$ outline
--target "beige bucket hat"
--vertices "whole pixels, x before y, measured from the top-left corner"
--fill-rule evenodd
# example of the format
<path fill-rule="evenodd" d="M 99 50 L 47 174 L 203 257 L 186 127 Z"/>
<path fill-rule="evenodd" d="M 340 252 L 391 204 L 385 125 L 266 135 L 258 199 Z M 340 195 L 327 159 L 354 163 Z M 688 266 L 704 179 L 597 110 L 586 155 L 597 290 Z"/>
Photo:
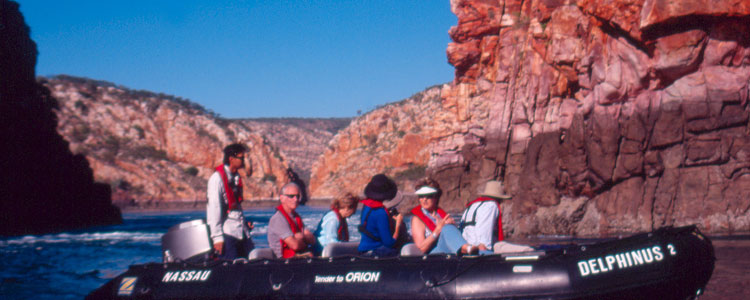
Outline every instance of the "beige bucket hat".
<path fill-rule="evenodd" d="M 493 180 L 487 182 L 485 186 L 484 191 L 479 195 L 499 199 L 510 199 L 512 195 L 505 194 L 505 190 L 502 181 L 497 181 Z"/>

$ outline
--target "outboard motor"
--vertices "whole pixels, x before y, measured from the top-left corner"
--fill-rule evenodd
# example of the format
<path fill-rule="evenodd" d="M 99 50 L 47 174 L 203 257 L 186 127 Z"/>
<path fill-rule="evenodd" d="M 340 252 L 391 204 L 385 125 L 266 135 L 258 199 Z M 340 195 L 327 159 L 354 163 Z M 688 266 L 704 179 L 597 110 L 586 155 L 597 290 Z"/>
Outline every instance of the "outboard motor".
<path fill-rule="evenodd" d="M 161 238 L 163 255 L 163 262 L 188 261 L 204 261 L 209 258 L 213 248 L 207 225 L 202 219 L 198 219 L 181 223 L 171 227 Z"/>

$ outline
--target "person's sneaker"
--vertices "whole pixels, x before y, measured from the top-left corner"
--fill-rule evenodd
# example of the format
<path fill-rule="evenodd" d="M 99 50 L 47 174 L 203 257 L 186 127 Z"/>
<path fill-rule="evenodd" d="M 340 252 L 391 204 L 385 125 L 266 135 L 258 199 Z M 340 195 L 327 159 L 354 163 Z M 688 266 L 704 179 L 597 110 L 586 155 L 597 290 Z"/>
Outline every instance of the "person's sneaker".
<path fill-rule="evenodd" d="M 467 244 L 463 244 L 459 252 L 460 255 L 478 255 L 479 249 L 478 247 L 471 246 Z"/>

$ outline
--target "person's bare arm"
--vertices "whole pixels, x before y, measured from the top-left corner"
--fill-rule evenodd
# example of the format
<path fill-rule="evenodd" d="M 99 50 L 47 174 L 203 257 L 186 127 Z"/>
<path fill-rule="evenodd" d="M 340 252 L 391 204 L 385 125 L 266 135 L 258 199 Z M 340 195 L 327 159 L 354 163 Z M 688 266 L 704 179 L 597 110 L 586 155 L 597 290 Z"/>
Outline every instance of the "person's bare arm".
<path fill-rule="evenodd" d="M 301 250 L 307 247 L 307 244 L 305 243 L 304 236 L 302 232 L 298 232 L 293 235 L 288 237 L 284 239 L 284 241 L 289 248 L 295 251 Z"/>
<path fill-rule="evenodd" d="M 411 224 L 411 228 L 412 238 L 415 244 L 422 252 L 422 253 L 426 253 L 430 250 L 437 240 L 437 235 L 431 235 L 425 238 L 425 232 L 426 228 L 425 225 L 419 218 L 413 217 Z"/>
<path fill-rule="evenodd" d="M 394 217 L 395 222 L 395 228 L 393 234 L 393 239 L 396 240 L 398 239 L 400 231 L 400 229 L 403 223 L 403 214 L 399 214 Z"/>
<path fill-rule="evenodd" d="M 309 245 L 314 244 L 316 239 L 313 233 L 309 231 L 309 230 L 305 228 L 303 231 L 303 238 L 306 244 Z"/>

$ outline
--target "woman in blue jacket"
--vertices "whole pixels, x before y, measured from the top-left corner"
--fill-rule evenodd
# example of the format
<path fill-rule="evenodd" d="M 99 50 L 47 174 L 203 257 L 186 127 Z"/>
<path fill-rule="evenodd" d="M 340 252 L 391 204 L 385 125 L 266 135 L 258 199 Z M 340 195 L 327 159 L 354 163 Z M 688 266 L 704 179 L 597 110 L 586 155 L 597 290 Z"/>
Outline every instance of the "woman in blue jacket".
<path fill-rule="evenodd" d="M 383 174 L 376 174 L 367 185 L 364 192 L 367 199 L 362 200 L 363 208 L 361 214 L 361 224 L 358 229 L 361 233 L 361 238 L 358 250 L 362 256 L 376 256 L 380 257 L 397 256 L 399 251 L 393 248 L 399 236 L 400 228 L 403 222 L 403 214 L 398 214 L 392 218 L 396 219 L 393 231 L 391 227 L 391 217 L 383 205 L 383 201 L 393 199 L 396 195 L 398 189 L 394 181 Z"/>

